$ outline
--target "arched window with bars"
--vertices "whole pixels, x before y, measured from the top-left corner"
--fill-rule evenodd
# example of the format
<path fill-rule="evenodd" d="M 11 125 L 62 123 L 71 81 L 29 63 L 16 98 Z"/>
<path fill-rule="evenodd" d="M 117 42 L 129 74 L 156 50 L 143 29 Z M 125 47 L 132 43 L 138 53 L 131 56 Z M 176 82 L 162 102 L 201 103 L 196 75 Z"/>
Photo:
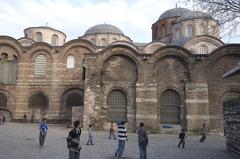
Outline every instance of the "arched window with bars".
<path fill-rule="evenodd" d="M 47 68 L 47 57 L 45 55 L 41 54 L 39 56 L 38 54 L 35 60 L 35 65 L 34 72 L 35 76 L 46 76 Z"/>
<path fill-rule="evenodd" d="M 107 104 L 108 108 L 107 117 L 108 121 L 112 122 L 121 121 L 127 121 L 127 97 L 125 93 L 123 91 L 119 90 L 114 90 L 108 95 L 107 100 Z"/>
<path fill-rule="evenodd" d="M 169 89 L 168 89 L 161 94 L 160 99 L 160 109 L 161 123 L 166 124 L 179 124 L 180 122 L 180 109 L 181 101 L 180 96 L 175 90 Z"/>

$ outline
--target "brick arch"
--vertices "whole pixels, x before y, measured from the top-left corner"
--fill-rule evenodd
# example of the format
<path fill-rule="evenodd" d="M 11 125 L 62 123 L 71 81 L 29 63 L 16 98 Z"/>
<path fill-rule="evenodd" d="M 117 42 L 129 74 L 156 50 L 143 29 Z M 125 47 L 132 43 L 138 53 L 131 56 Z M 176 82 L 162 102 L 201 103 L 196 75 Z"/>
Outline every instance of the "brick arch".
<path fill-rule="evenodd" d="M 101 68 L 101 81 L 105 80 L 110 81 L 108 80 L 117 81 L 120 79 L 120 80 L 125 81 L 131 80 L 132 82 L 136 82 L 138 79 L 138 69 L 136 64 L 132 59 L 127 56 L 120 54 L 116 54 L 111 56 L 106 59 Z M 116 69 L 120 69 L 122 70 L 121 73 Z M 114 66 L 118 64 L 121 66 Z M 131 76 L 131 77 L 129 76 L 130 74 Z M 114 64 L 111 64 L 112 63 Z M 127 67 L 124 67 L 125 66 Z M 134 78 L 136 79 L 133 79 Z"/>
<path fill-rule="evenodd" d="M 41 46 L 37 46 L 35 47 L 34 47 L 27 52 L 26 53 L 29 59 L 31 59 L 31 61 L 34 61 L 36 57 L 39 53 L 40 52 L 44 52 L 47 57 L 47 58 L 51 64 L 54 60 L 52 54 L 52 49 L 51 47 Z"/>
<path fill-rule="evenodd" d="M 136 63 L 138 69 L 139 67 L 140 69 L 141 64 L 137 57 L 139 55 L 140 55 L 136 50 L 128 46 L 124 45 L 112 45 L 108 47 L 103 50 L 99 53 L 100 66 L 102 66 L 105 61 L 110 57 L 114 55 L 124 55 L 131 59 Z"/>
<path fill-rule="evenodd" d="M 154 81 L 158 81 L 158 78 L 167 77 L 167 76 L 172 77 L 176 77 L 174 76 L 178 75 L 182 78 L 174 79 L 176 80 L 181 80 L 183 83 L 191 81 L 190 77 L 191 71 L 191 70 L 188 64 L 185 60 L 178 56 L 174 54 L 168 54 L 164 56 L 163 56 L 156 61 L 153 66 L 152 72 Z M 173 72 L 177 73 L 173 76 Z M 167 67 L 171 67 L 172 68 L 167 68 Z"/>
<path fill-rule="evenodd" d="M 224 74 L 230 70 L 231 69 L 238 65 L 238 64 L 240 60 L 240 52 L 238 53 L 224 53 L 221 55 L 216 57 L 213 61 L 209 59 L 209 62 L 207 66 L 208 70 L 208 76 L 209 82 L 214 81 L 223 81 L 221 82 L 233 81 L 239 79 L 240 79 L 239 76 L 236 76 L 225 79 L 222 78 Z"/>
<path fill-rule="evenodd" d="M 94 44 L 87 40 L 81 39 L 74 39 L 76 40 L 72 40 L 66 43 L 62 46 L 62 51 L 61 51 L 63 55 L 61 56 L 65 57 L 68 51 L 73 48 L 76 47 L 82 47 L 88 50 L 90 54 L 91 53 L 96 53 L 96 46 Z"/>
<path fill-rule="evenodd" d="M 82 94 L 83 96 L 83 101 L 84 99 L 84 89 L 75 87 L 73 88 L 69 88 L 64 91 L 61 95 L 60 97 L 61 99 L 61 104 L 64 105 L 64 103 L 67 99 L 70 94 L 75 93 Z M 84 100 L 83 103 L 84 105 Z"/>
<path fill-rule="evenodd" d="M 4 94 L 7 98 L 7 106 L 3 108 L 0 108 L 7 111 L 8 111 L 12 114 L 15 112 L 16 106 L 12 104 L 15 104 L 16 100 L 16 96 L 15 92 L 9 90 L 1 89 L 0 88 L 0 93 Z"/>
<path fill-rule="evenodd" d="M 193 65 L 191 61 L 192 55 L 190 51 L 184 48 L 176 46 L 164 46 L 156 50 L 150 58 L 149 60 L 155 65 L 160 59 L 166 56 L 173 56 L 177 57 L 186 63 L 190 71 L 192 67 L 192 65 Z"/>
<path fill-rule="evenodd" d="M 34 91 L 30 93 L 28 100 L 28 107 L 31 108 L 49 108 L 49 102 L 50 104 L 49 98 L 47 94 L 46 92 L 45 94 L 45 92 L 41 90 L 36 90 L 38 91 Z M 33 105 L 33 107 L 29 104 L 31 104 L 31 100 L 33 100 L 31 98 L 35 95 L 36 95 L 39 94 L 43 96 L 46 100 L 47 104 L 46 102 L 46 107 L 34 107 Z"/>
<path fill-rule="evenodd" d="M 212 65 L 217 61 L 224 56 L 233 54 L 237 54 L 240 55 L 240 44 L 228 44 L 224 45 L 218 48 L 212 52 L 210 53 L 209 58 L 209 65 Z"/>
<path fill-rule="evenodd" d="M 184 102 L 186 97 L 183 91 L 182 92 L 179 88 L 172 86 L 169 86 L 165 87 L 158 92 L 158 97 L 164 92 L 167 90 L 172 90 L 176 91 L 179 95 L 181 99 L 181 104 L 186 104 Z"/>
<path fill-rule="evenodd" d="M 16 49 L 17 56 L 19 59 L 21 61 L 23 49 L 19 42 L 15 39 L 11 37 L 7 36 L 0 36 L 0 45 L 5 45 L 10 47 L 14 49 L 15 51 Z"/>

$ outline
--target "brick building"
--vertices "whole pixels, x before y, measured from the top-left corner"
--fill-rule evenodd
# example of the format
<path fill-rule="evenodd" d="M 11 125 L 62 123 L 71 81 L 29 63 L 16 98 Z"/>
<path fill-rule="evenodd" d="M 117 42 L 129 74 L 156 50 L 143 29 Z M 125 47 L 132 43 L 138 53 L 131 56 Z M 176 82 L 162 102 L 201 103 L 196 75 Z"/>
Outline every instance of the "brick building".
<path fill-rule="evenodd" d="M 176 8 L 165 11 L 152 26 L 152 42 L 146 43 L 138 43 L 134 42 L 115 26 L 107 24 L 96 25 L 87 30 L 84 35 L 65 43 L 66 35 L 62 32 L 49 27 L 31 27 L 24 30 L 25 37 L 18 39 L 6 36 L 0 36 L 0 54 L 1 58 L 0 69 L 0 110 L 9 120 L 21 121 L 24 114 L 29 120 L 33 115 L 38 122 L 43 116 L 47 118 L 49 122 L 62 123 L 68 118 L 81 120 L 84 128 L 91 122 L 97 130 L 109 129 L 110 122 L 122 120 L 127 121 L 129 130 L 134 131 L 137 124 L 141 121 L 145 122 L 147 129 L 153 132 L 173 132 L 182 126 L 186 126 L 190 132 L 198 131 L 205 121 L 211 133 L 224 133 L 223 111 L 225 102 L 231 98 L 240 95 L 240 76 L 223 79 L 222 75 L 235 66 L 240 60 L 240 44 L 224 44 L 219 38 L 219 23 L 206 13 L 180 8 Z"/>

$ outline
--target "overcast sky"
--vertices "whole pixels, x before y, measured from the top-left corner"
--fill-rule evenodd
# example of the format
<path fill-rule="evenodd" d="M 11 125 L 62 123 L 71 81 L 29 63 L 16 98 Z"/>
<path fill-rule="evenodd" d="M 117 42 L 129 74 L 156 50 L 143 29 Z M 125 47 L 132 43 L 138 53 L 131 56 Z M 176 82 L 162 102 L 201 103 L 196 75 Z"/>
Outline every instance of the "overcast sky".
<path fill-rule="evenodd" d="M 7 35 L 17 39 L 24 36 L 23 31 L 26 27 L 44 26 L 48 26 L 64 32 L 67 36 L 67 41 L 78 38 L 78 37 L 83 35 L 87 29 L 95 25 L 105 23 L 114 25 L 121 29 L 125 35 L 130 37 L 134 42 L 150 42 L 152 34 L 151 31 L 151 26 L 159 17 L 163 12 L 176 6 L 177 0 L 0 0 L 0 35 Z M 182 3 L 177 6 L 185 7 Z"/>

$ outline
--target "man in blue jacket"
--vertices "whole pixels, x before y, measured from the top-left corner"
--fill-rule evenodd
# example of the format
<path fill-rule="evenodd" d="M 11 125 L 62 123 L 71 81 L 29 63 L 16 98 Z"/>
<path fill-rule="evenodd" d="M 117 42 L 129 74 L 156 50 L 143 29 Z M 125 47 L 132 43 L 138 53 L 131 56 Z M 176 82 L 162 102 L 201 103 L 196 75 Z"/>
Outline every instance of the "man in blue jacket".
<path fill-rule="evenodd" d="M 43 118 L 39 128 L 40 132 L 39 138 L 39 142 L 40 148 L 44 148 L 44 144 L 47 133 L 48 127 L 46 120 L 46 118 Z"/>

